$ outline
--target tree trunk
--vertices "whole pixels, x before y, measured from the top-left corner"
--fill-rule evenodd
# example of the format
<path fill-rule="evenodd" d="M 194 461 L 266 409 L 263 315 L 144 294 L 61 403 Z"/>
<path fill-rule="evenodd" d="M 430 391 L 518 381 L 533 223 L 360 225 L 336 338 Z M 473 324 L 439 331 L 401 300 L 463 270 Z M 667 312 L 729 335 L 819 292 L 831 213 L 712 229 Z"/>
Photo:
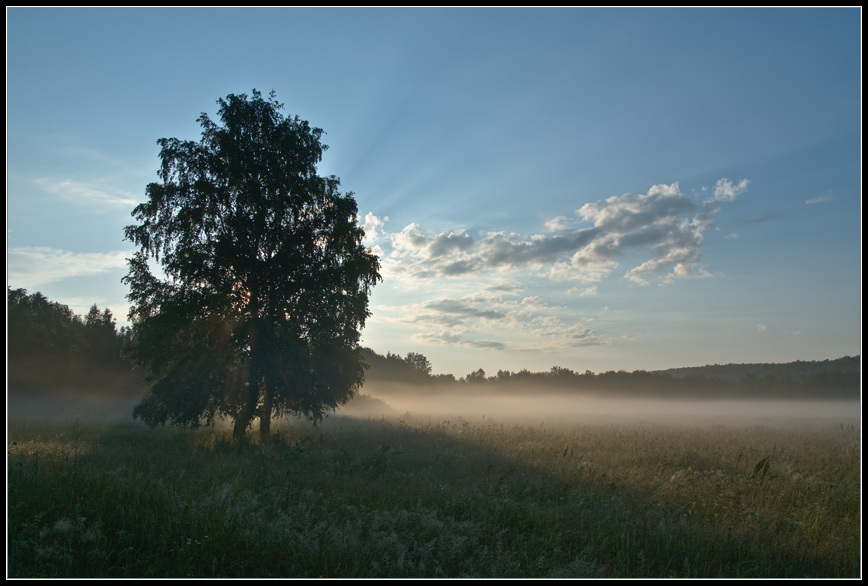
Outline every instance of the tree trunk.
<path fill-rule="evenodd" d="M 246 432 L 247 428 L 250 424 L 250 418 L 245 409 L 235 417 L 233 431 L 233 440 L 236 442 L 241 442 L 245 441 Z"/>
<path fill-rule="evenodd" d="M 251 424 L 256 415 L 259 400 L 260 382 L 260 377 L 254 360 L 251 360 L 250 374 L 248 382 L 247 396 L 240 415 L 236 418 L 234 434 L 236 440 L 242 439 L 247 429 Z"/>
<path fill-rule="evenodd" d="M 259 323 L 257 318 L 258 308 L 256 293 L 251 287 L 251 312 L 254 317 L 248 326 L 247 337 L 249 348 L 249 366 L 246 397 L 242 406 L 241 415 L 236 419 L 235 440 L 243 439 L 246 429 L 252 422 L 256 415 L 259 401 L 261 374 L 259 355 L 260 349 Z M 238 427 L 239 423 L 243 423 L 244 427 L 241 431 Z"/>
<path fill-rule="evenodd" d="M 263 394 L 263 401 L 260 410 L 260 442 L 264 443 L 269 439 L 270 435 L 271 422 L 272 402 L 271 395 L 266 385 L 266 388 Z"/>
<path fill-rule="evenodd" d="M 259 400 L 260 382 L 260 378 L 257 366 L 257 362 L 252 354 L 247 384 L 247 393 L 243 400 L 239 414 L 236 416 L 233 434 L 236 441 L 243 441 L 245 438 L 246 430 L 251 424 L 256 415 Z"/>

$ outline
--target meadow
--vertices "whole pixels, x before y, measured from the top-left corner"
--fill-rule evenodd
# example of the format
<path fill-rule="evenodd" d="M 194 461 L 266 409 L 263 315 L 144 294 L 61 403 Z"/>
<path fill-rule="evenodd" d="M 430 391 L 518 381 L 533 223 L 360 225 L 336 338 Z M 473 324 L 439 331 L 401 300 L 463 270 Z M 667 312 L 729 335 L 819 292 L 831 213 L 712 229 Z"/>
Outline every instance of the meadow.
<path fill-rule="evenodd" d="M 281 421 L 269 443 L 233 444 L 229 428 L 151 429 L 129 420 L 11 415 L 7 423 L 7 576 L 14 577 L 860 577 L 861 429 L 857 411 L 847 418 L 624 419 L 593 413 L 566 419 L 447 414 L 440 414 L 389 414 L 350 410 L 329 418 L 316 427 L 305 421 Z"/>

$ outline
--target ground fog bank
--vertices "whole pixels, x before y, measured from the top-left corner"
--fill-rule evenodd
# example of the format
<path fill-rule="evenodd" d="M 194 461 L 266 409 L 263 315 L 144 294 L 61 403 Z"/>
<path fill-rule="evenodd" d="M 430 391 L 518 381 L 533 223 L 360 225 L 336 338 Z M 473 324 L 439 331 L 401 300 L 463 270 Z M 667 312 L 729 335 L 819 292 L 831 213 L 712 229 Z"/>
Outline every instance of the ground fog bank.
<path fill-rule="evenodd" d="M 861 409 L 860 401 L 825 400 L 732 400 L 650 399 L 634 397 L 609 398 L 591 395 L 567 395 L 560 393 L 540 393 L 528 388 L 525 393 L 512 392 L 508 394 L 460 393 L 452 390 L 424 388 L 390 384 L 377 384 L 364 387 L 361 398 L 337 412 L 367 416 L 386 415 L 397 416 L 407 413 L 417 415 L 531 421 L 566 424 L 591 419 L 598 421 L 658 421 L 670 424 L 764 424 L 814 420 L 821 422 L 837 421 L 849 424 L 859 424 Z"/>

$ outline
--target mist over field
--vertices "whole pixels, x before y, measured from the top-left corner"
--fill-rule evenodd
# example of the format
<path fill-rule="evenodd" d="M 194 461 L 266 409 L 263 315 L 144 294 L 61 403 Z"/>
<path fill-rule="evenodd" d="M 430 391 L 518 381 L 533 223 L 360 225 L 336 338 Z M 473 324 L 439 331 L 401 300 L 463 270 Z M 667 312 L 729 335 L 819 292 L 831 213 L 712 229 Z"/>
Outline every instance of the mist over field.
<path fill-rule="evenodd" d="M 652 399 L 633 397 L 608 398 L 595 395 L 566 395 L 562 393 L 539 392 L 530 387 L 524 392 L 511 392 L 507 394 L 461 392 L 452 387 L 439 388 L 428 385 L 413 385 L 378 382 L 364 386 L 350 402 L 334 411 L 330 416 L 345 416 L 363 419 L 399 418 L 405 415 L 526 424 L 566 425 L 589 423 L 621 423 L 650 422 L 691 426 L 716 425 L 787 425 L 793 423 L 841 423 L 861 425 L 861 405 L 859 401 L 848 400 Z M 107 423 L 132 421 L 132 410 L 142 399 L 134 394 L 99 392 L 68 392 L 16 393 L 7 394 L 8 418 L 82 419 Z M 293 425 L 304 428 L 311 425 L 302 418 L 289 418 Z"/>
<path fill-rule="evenodd" d="M 459 425 L 505 425 L 567 430 L 598 427 L 625 428 L 648 424 L 672 428 L 715 429 L 773 428 L 799 430 L 845 427 L 861 431 L 861 402 L 853 400 L 727 400 L 612 398 L 590 395 L 567 396 L 563 394 L 534 392 L 501 394 L 456 392 L 454 388 L 441 389 L 403 384 L 380 383 L 365 386 L 351 401 L 328 414 L 318 427 L 334 425 L 349 418 L 363 425 L 367 422 L 376 425 L 413 419 Z M 134 408 L 142 398 L 129 394 L 57 392 L 55 393 L 7 394 L 7 426 L 52 424 L 77 421 L 100 426 L 130 425 L 145 428 L 131 416 Z M 302 435 L 314 432 L 317 426 L 304 417 L 282 417 L 275 420 L 278 425 Z M 229 432 L 231 419 L 215 421 L 215 433 Z"/>
<path fill-rule="evenodd" d="M 19 392 L 7 392 L 7 421 L 13 421 L 31 419 L 80 419 L 108 423 L 133 421 L 132 414 L 133 408 L 141 402 L 142 396 L 131 393 L 115 392 L 90 392 L 77 391 L 45 391 L 29 393 Z"/>
<path fill-rule="evenodd" d="M 363 388 L 362 393 L 381 399 L 391 409 L 383 409 L 384 415 L 400 415 L 406 412 L 417 415 L 438 415 L 469 418 L 489 418 L 513 421 L 529 421 L 569 424 L 593 418 L 597 420 L 642 421 L 660 421 L 688 425 L 783 421 L 796 419 L 860 421 L 860 401 L 812 400 L 714 400 L 619 398 L 608 398 L 592 395 L 566 396 L 562 394 L 537 393 L 531 388 L 524 394 L 511 393 L 507 395 L 489 394 L 474 395 L 452 391 L 434 392 L 430 389 L 411 390 L 406 386 L 381 384 Z M 339 409 L 338 413 L 354 413 L 354 406 L 351 402 L 346 408 Z M 377 414 L 375 405 L 370 407 L 371 414 Z"/>

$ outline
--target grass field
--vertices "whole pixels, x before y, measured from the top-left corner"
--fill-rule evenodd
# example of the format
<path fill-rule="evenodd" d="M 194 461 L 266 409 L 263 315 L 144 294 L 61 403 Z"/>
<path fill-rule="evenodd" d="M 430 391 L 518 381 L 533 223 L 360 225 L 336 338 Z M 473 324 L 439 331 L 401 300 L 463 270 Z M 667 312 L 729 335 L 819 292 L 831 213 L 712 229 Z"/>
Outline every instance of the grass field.
<path fill-rule="evenodd" d="M 7 422 L 8 577 L 856 577 L 860 577 L 860 426 L 856 412 L 853 420 L 804 420 L 687 424 L 588 417 L 560 423 L 430 415 L 369 418 L 333 416 L 316 428 L 303 421 L 282 422 L 270 444 L 232 445 L 229 429 L 150 429 L 136 423 L 56 418 L 14 417 Z"/>

